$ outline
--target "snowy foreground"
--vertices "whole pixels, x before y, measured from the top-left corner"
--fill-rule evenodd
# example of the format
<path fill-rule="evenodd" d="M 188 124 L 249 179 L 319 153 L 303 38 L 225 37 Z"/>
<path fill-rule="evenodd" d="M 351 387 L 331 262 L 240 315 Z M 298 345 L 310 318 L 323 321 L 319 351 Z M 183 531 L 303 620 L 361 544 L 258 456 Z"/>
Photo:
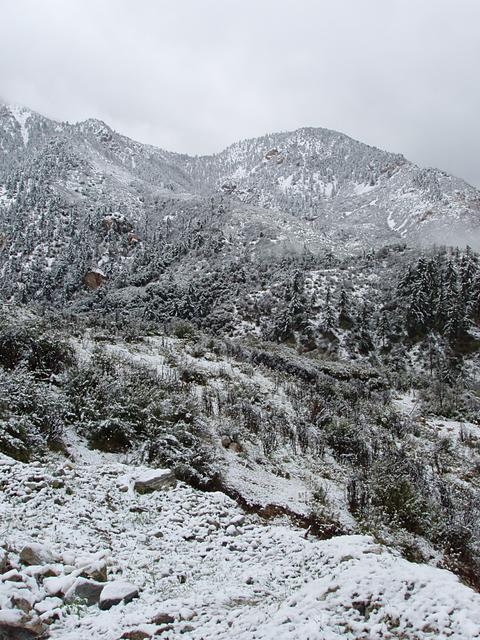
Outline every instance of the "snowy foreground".
<path fill-rule="evenodd" d="M 58 459 L 47 465 L 23 464 L 0 455 L 0 639 L 36 637 L 19 631 L 19 627 L 46 631 L 52 639 L 71 640 L 166 638 L 214 638 L 326 640 L 340 638 L 465 639 L 480 638 L 480 595 L 460 583 L 451 572 L 409 562 L 365 536 L 344 536 L 318 542 L 286 520 L 266 523 L 254 515 L 245 515 L 231 499 L 220 493 L 203 493 L 181 483 L 168 483 L 168 474 L 163 474 L 166 488 L 143 494 L 134 480 L 152 481 L 153 473 L 126 464 L 115 457 L 95 454 L 77 446 L 72 462 Z M 93 604 L 85 603 L 86 593 Z"/>

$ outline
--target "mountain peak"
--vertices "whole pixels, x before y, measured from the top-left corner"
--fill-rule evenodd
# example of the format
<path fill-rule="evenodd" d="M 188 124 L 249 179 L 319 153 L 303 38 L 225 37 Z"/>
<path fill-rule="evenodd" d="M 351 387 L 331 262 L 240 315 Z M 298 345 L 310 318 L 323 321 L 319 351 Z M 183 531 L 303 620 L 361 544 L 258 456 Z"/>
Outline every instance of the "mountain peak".
<path fill-rule="evenodd" d="M 30 118 L 35 115 L 33 111 L 21 105 L 15 104 L 4 104 L 1 105 L 1 111 L 3 111 L 3 116 L 9 116 L 11 122 L 10 126 L 14 128 L 20 135 L 24 147 L 28 146 L 29 138 L 29 129 L 27 125 Z"/>
<path fill-rule="evenodd" d="M 162 198 L 175 194 L 190 198 L 212 197 L 217 194 L 233 199 L 241 207 L 254 207 L 265 212 L 276 210 L 296 219 L 296 234 L 317 249 L 325 244 L 328 232 L 328 243 L 350 250 L 400 239 L 422 244 L 434 242 L 449 243 L 451 238 L 478 237 L 480 246 L 480 193 L 465 182 L 437 170 L 421 169 L 400 154 L 388 152 L 358 141 L 340 132 L 326 128 L 309 126 L 236 142 L 215 155 L 193 157 L 169 152 L 136 142 L 115 132 L 102 120 L 91 118 L 75 124 L 64 125 L 49 120 L 24 107 L 8 105 L 3 107 L 0 125 L 0 154 L 6 163 L 10 156 L 23 163 L 29 154 L 38 161 L 40 172 L 45 145 L 55 137 L 67 133 L 69 140 L 67 157 L 55 163 L 56 179 L 52 183 L 52 189 L 77 201 L 79 193 L 92 200 L 90 205 L 125 210 L 133 217 L 138 217 L 138 201 L 147 194 Z M 79 157 L 82 162 L 82 176 L 78 169 Z M 91 184 L 88 190 L 82 185 Z"/>

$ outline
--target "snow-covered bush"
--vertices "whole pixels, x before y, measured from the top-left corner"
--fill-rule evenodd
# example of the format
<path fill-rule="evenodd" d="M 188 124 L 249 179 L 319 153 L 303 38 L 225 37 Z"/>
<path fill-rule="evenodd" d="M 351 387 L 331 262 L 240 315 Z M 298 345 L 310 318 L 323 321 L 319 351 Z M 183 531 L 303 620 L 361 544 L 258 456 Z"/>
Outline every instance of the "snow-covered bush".
<path fill-rule="evenodd" d="M 61 447 L 64 426 L 69 417 L 69 402 L 62 390 L 46 382 L 38 381 L 32 372 L 18 370 L 11 372 L 0 369 L 0 451 L 18 459 L 28 459 L 34 451 L 39 452 L 46 446 L 52 448 Z"/>
<path fill-rule="evenodd" d="M 40 325 L 30 324 L 19 325 L 7 324 L 0 327 L 0 365 L 6 369 L 11 370 L 20 366 L 35 373 L 37 377 L 47 378 L 53 374 L 57 374 L 73 363 L 73 352 L 66 342 L 54 334 L 45 332 L 44 328 Z"/>

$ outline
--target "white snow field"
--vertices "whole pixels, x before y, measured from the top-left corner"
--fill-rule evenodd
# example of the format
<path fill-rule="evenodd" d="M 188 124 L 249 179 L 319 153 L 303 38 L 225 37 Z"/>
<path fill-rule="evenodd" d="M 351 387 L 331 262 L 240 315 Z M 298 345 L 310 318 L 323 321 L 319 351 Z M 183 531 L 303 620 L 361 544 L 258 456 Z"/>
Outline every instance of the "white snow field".
<path fill-rule="evenodd" d="M 245 514 L 226 494 L 201 492 L 181 483 L 143 495 L 134 490 L 135 480 L 149 470 L 129 465 L 127 459 L 93 452 L 77 444 L 68 463 L 58 457 L 44 463 L 25 464 L 0 456 L 0 633 L 9 628 L 12 639 L 20 629 L 46 629 L 53 640 L 104 640 L 157 638 L 308 640 L 401 638 L 414 640 L 450 638 L 460 640 L 480 638 L 480 595 L 461 583 L 456 576 L 445 570 L 409 562 L 367 536 L 342 536 L 323 541 L 308 536 L 287 520 L 265 521 L 255 515 Z"/>

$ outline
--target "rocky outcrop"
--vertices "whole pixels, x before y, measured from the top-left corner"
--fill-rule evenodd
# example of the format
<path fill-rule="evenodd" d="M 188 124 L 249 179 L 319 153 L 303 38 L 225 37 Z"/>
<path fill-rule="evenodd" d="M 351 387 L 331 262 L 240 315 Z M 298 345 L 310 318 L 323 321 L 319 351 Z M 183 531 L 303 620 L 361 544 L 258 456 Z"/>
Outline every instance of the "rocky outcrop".
<path fill-rule="evenodd" d="M 92 290 L 96 289 L 101 286 L 106 279 L 106 275 L 101 271 L 97 269 L 88 270 L 83 279 L 84 284 L 87 288 Z"/>

